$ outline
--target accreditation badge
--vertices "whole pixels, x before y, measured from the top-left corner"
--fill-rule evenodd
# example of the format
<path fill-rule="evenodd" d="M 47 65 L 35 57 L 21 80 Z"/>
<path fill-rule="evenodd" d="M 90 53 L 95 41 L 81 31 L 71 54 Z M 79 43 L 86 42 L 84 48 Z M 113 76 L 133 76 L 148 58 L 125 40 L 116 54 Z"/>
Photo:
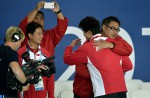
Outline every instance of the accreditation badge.
<path fill-rule="evenodd" d="M 39 83 L 35 84 L 34 83 L 35 91 L 44 90 L 43 78 L 40 76 L 39 79 Z"/>

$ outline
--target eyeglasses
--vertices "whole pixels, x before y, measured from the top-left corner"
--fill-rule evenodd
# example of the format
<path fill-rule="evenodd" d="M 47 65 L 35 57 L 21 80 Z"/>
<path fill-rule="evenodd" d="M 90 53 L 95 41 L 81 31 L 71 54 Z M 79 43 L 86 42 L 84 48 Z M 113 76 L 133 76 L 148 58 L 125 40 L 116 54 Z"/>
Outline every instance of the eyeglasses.
<path fill-rule="evenodd" d="M 119 28 L 117 29 L 114 27 L 112 27 L 108 25 L 105 26 L 109 27 L 112 31 L 116 31 L 117 33 L 121 31 L 120 30 Z"/>

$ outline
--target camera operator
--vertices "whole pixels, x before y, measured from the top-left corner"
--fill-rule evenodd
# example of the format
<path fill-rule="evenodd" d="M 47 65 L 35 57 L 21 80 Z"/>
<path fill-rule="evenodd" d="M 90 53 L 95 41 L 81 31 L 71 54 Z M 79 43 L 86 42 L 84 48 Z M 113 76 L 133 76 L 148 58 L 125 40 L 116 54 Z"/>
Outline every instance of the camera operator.
<path fill-rule="evenodd" d="M 15 90 L 8 86 L 11 82 L 11 77 L 8 77 L 8 72 L 12 71 L 12 77 L 13 75 L 17 78 L 15 78 L 16 80 L 16 84 L 17 82 L 17 80 L 22 83 L 22 88 L 21 86 L 22 91 L 27 91 L 29 88 L 29 84 L 26 79 L 25 75 L 19 65 L 18 60 L 18 56 L 17 52 L 16 52 L 19 47 L 20 47 L 22 42 L 23 42 L 25 36 L 24 35 L 20 28 L 12 26 L 7 29 L 6 34 L 4 40 L 4 45 L 3 43 L 0 47 L 0 95 L 4 95 L 7 98 L 18 98 L 17 95 L 18 97 L 18 92 L 15 88 Z M 13 81 L 15 81 L 14 79 Z"/>
<path fill-rule="evenodd" d="M 18 50 L 19 57 L 19 61 L 20 65 L 26 64 L 26 62 L 24 58 L 21 56 L 26 52 L 30 53 L 29 54 L 29 58 L 32 60 L 38 61 L 42 61 L 47 58 L 52 56 L 52 54 L 51 54 L 45 49 L 40 45 L 42 41 L 44 33 L 43 34 L 43 29 L 42 25 L 39 24 L 35 22 L 30 22 L 27 26 L 26 28 L 26 32 L 28 40 L 28 44 L 24 46 Z M 53 73 L 52 76 L 49 77 L 45 76 L 40 77 L 39 76 L 40 80 L 38 83 L 30 84 L 29 90 L 24 92 L 23 93 L 24 98 L 46 98 L 47 94 L 47 93 L 49 90 L 49 88 L 53 88 L 50 83 L 52 83 L 49 81 L 54 81 L 53 78 Z M 33 65 L 34 67 L 34 62 L 31 66 Z"/>

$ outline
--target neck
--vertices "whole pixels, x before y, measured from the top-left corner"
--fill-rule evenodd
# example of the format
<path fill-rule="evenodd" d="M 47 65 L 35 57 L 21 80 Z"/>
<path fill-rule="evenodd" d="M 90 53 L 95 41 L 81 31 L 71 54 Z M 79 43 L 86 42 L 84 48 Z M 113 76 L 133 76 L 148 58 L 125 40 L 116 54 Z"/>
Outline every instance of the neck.
<path fill-rule="evenodd" d="M 103 37 L 107 37 L 107 36 L 103 30 L 101 33 Z"/>
<path fill-rule="evenodd" d="M 7 42 L 3 45 L 5 46 L 9 46 L 11 49 L 15 50 L 14 45 L 12 42 Z"/>
<path fill-rule="evenodd" d="M 28 42 L 28 43 L 30 47 L 31 48 L 35 50 L 39 48 L 38 47 L 39 45 L 34 43 L 31 41 Z"/>

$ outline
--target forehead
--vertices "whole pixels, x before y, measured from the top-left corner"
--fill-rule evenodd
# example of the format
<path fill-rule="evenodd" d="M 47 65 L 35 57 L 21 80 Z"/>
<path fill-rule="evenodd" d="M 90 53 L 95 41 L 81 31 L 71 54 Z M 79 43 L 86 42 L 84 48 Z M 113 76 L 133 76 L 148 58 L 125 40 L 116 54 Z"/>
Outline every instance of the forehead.
<path fill-rule="evenodd" d="M 40 18 L 44 18 L 44 17 L 41 13 L 37 13 L 35 17 L 35 18 L 40 17 Z"/>
<path fill-rule="evenodd" d="M 34 33 L 43 33 L 43 29 L 39 27 L 38 29 L 37 27 Z"/>
<path fill-rule="evenodd" d="M 119 24 L 117 22 L 113 21 L 109 23 L 109 26 L 119 27 Z"/>

